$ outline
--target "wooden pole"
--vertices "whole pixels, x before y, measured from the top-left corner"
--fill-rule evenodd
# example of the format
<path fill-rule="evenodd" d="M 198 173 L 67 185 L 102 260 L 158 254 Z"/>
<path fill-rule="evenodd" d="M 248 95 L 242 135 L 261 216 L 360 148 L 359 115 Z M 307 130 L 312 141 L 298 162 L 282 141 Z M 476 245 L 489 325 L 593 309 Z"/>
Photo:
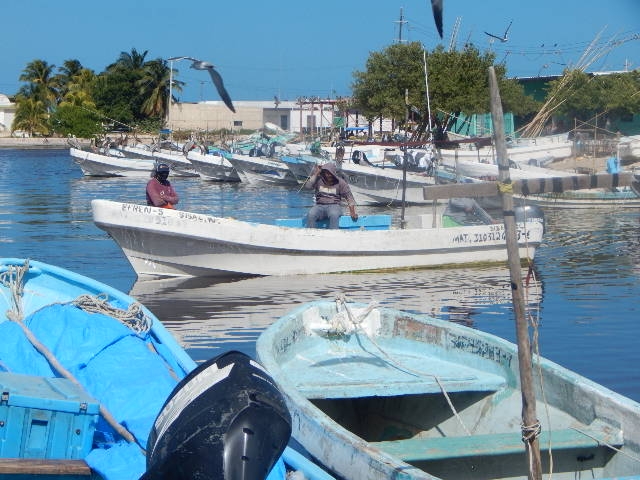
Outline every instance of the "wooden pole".
<path fill-rule="evenodd" d="M 537 431 L 538 420 L 536 413 L 535 393 L 533 387 L 532 361 L 528 326 L 526 316 L 519 255 L 513 197 L 511 192 L 506 188 L 500 188 L 501 193 L 511 285 L 513 306 L 516 320 L 516 328 L 522 399 L 522 427 L 529 467 L 528 479 L 533 480 L 542 480 L 541 461 Z M 511 185 L 503 121 L 503 113 L 496 76 L 493 67 L 489 67 L 489 80 L 491 104 L 491 111 L 499 173 L 499 182 L 505 187 Z"/>
<path fill-rule="evenodd" d="M 408 153 L 407 150 L 408 147 L 405 145 L 403 149 L 403 159 L 402 180 L 401 213 L 401 219 L 400 221 L 401 229 L 405 229 L 406 227 L 405 213 L 406 197 L 406 181 Z"/>

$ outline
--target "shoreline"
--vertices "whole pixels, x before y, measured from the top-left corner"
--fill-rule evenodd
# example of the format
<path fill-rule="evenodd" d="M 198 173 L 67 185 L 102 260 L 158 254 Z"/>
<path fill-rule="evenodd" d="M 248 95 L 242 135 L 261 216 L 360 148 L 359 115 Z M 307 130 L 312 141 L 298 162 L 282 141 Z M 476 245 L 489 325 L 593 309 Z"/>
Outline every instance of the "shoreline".
<path fill-rule="evenodd" d="M 71 148 L 66 138 L 60 138 L 56 137 L 44 138 L 40 137 L 34 138 L 0 137 L 0 148 L 29 149 L 58 149 Z M 90 140 L 80 139 L 81 145 L 89 145 Z"/>

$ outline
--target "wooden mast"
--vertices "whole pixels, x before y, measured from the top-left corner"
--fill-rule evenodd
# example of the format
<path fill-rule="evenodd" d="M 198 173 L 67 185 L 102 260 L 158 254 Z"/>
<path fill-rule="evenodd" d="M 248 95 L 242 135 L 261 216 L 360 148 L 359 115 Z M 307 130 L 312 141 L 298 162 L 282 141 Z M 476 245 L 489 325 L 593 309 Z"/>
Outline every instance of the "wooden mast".
<path fill-rule="evenodd" d="M 541 459 L 538 439 L 539 425 L 536 412 L 536 403 L 533 385 L 532 360 L 528 325 L 526 314 L 520 264 L 513 197 L 509 188 L 511 183 L 504 130 L 503 119 L 503 113 L 496 76 L 493 67 L 489 67 L 489 80 L 492 120 L 499 172 L 499 181 L 502 185 L 501 192 L 512 295 L 512 299 L 516 322 L 516 330 L 522 401 L 522 429 L 528 460 L 529 467 L 528 478 L 532 480 L 538 480 L 542 479 Z"/>

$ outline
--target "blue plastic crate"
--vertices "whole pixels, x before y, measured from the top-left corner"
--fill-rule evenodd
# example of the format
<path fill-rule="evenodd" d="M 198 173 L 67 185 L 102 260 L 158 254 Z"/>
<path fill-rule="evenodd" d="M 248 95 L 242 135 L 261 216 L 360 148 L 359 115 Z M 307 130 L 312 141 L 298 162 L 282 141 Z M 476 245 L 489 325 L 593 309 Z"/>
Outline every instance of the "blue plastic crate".
<path fill-rule="evenodd" d="M 64 378 L 50 378 L 0 372 L 0 457 L 7 458 L 70 459 L 82 459 L 88 454 L 92 446 L 93 436 L 99 413 L 99 403 L 79 386 Z"/>

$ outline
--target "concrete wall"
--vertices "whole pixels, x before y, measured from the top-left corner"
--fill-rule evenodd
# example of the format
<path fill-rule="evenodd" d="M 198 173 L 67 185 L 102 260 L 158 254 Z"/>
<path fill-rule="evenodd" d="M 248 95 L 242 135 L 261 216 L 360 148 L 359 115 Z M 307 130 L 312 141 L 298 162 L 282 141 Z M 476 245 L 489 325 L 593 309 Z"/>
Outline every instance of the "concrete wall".
<path fill-rule="evenodd" d="M 306 104 L 301 107 L 297 102 L 280 102 L 278 106 L 268 101 L 244 101 L 234 102 L 236 113 L 231 112 L 220 100 L 195 103 L 179 103 L 172 106 L 170 117 L 170 127 L 174 130 L 218 130 L 224 128 L 238 130 L 254 130 L 262 128 L 266 122 L 272 123 L 285 130 L 300 132 L 301 127 L 307 131 L 313 131 L 329 129 L 333 126 L 334 116 L 338 115 L 329 104 L 323 104 L 321 111 L 320 104 L 311 105 Z M 366 126 L 366 120 L 361 116 L 349 115 L 348 126 Z M 374 124 L 374 131 L 379 130 L 379 121 Z M 390 122 L 384 122 L 385 127 L 390 127 Z"/>

